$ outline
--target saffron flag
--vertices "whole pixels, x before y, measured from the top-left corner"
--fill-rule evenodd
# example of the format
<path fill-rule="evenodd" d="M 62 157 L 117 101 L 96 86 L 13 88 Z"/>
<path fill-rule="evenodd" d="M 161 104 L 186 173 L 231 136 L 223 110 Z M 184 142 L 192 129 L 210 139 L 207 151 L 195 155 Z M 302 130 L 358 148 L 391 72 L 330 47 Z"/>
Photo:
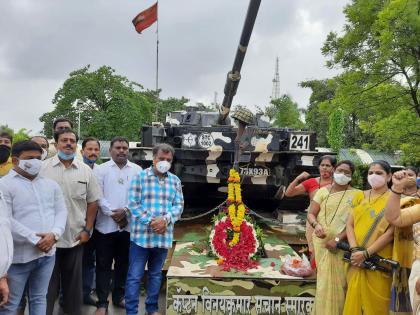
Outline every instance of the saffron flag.
<path fill-rule="evenodd" d="M 157 6 L 157 1 L 156 3 L 147 9 L 139 13 L 132 21 L 133 25 L 134 25 L 137 32 L 140 33 L 145 29 L 152 25 L 153 23 L 157 21 L 157 11 L 158 7 Z"/>

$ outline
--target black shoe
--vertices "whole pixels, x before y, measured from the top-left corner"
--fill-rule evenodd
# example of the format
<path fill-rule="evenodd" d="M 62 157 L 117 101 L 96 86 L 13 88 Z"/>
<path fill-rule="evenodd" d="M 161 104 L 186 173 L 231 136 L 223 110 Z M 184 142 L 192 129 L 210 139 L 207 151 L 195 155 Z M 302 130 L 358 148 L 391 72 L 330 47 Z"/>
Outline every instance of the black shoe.
<path fill-rule="evenodd" d="M 125 300 L 126 299 L 122 298 L 117 302 L 113 302 L 113 305 L 120 308 L 125 308 L 126 304 L 125 306 Z"/>
<path fill-rule="evenodd" d="M 90 295 L 88 295 L 83 298 L 83 303 L 86 305 L 96 306 L 97 305 L 97 301 Z"/>

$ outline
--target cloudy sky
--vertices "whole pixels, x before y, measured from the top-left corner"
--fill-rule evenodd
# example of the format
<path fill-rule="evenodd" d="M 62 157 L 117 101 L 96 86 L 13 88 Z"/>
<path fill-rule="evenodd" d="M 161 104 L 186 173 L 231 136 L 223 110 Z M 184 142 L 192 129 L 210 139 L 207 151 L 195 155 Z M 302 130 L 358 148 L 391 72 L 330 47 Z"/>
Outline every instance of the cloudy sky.
<path fill-rule="evenodd" d="M 154 0 L 121 0 L 117 1 L 101 0 L 36 0 L 1 0 L 0 5 L 1 18 L 0 23 L 0 124 L 7 124 L 14 129 L 27 128 L 36 133 L 43 127 L 38 118 L 44 113 L 53 109 L 51 100 L 70 72 L 90 63 L 94 69 L 104 64 L 113 67 L 118 73 L 151 89 L 155 87 L 156 24 L 138 35 L 130 21 L 135 15 L 155 2 Z M 249 105 L 252 109 L 256 105 L 264 107 L 270 100 L 276 55 L 280 58 L 279 64 L 281 93 L 289 93 L 301 106 L 306 108 L 310 91 L 298 87 L 299 82 L 307 79 L 324 78 L 334 74 L 324 67 L 325 59 L 319 51 L 330 30 L 340 31 L 345 21 L 341 10 L 348 1 L 342 0 L 263 0 L 259 12 L 242 71 L 242 77 L 234 104 Z M 188 97 L 192 103 L 199 102 L 211 103 L 214 98 L 214 92 L 218 92 L 218 102 L 222 100 L 226 74 L 231 68 L 248 4 L 247 0 L 159 0 L 160 69 L 159 74 L 163 96 Z"/>

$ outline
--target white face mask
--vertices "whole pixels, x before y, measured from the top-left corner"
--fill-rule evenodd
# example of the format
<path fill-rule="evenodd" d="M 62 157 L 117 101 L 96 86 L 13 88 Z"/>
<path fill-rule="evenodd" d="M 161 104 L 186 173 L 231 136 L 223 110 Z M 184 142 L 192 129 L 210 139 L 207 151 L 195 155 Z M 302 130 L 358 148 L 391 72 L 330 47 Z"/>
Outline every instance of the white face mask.
<path fill-rule="evenodd" d="M 386 184 L 386 182 L 385 178 L 379 175 L 375 174 L 370 174 L 372 175 L 368 175 L 368 181 L 371 187 L 374 189 L 380 188 Z"/>
<path fill-rule="evenodd" d="M 171 163 L 170 163 L 167 161 L 160 161 L 156 163 L 156 168 L 159 172 L 163 174 L 167 172 L 171 167 Z"/>
<path fill-rule="evenodd" d="M 48 155 L 48 151 L 46 149 L 42 148 L 42 151 L 41 160 L 45 160 L 46 159 Z"/>
<path fill-rule="evenodd" d="M 36 176 L 39 172 L 41 168 L 42 162 L 41 160 L 37 159 L 31 159 L 27 160 L 19 160 L 19 162 L 18 166 L 20 169 L 33 176 Z"/>
<path fill-rule="evenodd" d="M 346 185 L 351 181 L 351 177 L 346 176 L 345 174 L 339 173 L 334 173 L 333 176 L 335 182 L 339 185 Z"/>

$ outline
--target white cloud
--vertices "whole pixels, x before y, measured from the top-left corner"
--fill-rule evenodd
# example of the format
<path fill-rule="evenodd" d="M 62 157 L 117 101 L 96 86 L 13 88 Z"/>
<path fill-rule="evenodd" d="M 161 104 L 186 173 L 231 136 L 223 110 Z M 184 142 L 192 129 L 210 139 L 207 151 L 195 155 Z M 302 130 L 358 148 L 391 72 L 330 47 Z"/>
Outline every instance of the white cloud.
<path fill-rule="evenodd" d="M 130 22 L 137 13 L 153 4 L 154 0 L 135 2 L 131 1 L 81 0 L 66 1 L 62 0 L 7 0 L 1 1 L 0 38 L 0 123 L 6 123 L 14 128 L 27 128 L 38 132 L 42 127 L 38 116 L 53 109 L 51 100 L 70 72 L 87 64 L 94 66 L 108 65 L 114 68 L 118 73 L 142 84 L 147 88 L 153 89 L 155 85 L 155 25 L 138 36 Z M 302 107 L 306 107 L 310 91 L 297 87 L 300 81 L 313 78 L 324 78 L 333 74 L 324 67 L 325 60 L 319 51 L 329 30 L 340 30 L 344 22 L 342 10 L 347 0 L 291 1 L 263 0 L 261 6 L 242 71 L 242 78 L 234 104 L 263 106 L 269 102 L 276 55 L 280 57 L 280 77 L 281 93 L 289 93 Z M 232 65 L 247 7 L 248 1 L 228 1 L 160 0 L 159 4 L 160 66 L 160 86 L 163 90 L 163 96 L 188 97 L 193 102 L 213 102 L 215 90 L 221 103 L 226 75 Z"/>

